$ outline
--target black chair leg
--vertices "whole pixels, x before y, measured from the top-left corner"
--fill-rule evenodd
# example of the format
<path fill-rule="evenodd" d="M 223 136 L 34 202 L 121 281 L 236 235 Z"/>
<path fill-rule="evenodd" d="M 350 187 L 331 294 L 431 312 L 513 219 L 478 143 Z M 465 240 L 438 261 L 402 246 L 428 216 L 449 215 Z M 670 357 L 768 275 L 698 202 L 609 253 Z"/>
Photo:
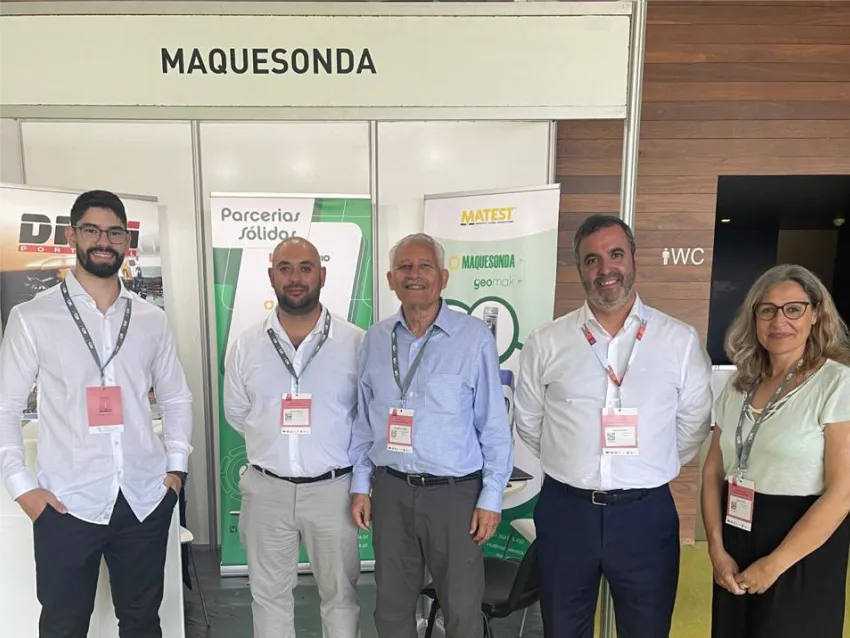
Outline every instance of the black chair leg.
<path fill-rule="evenodd" d="M 435 624 L 436 620 L 436 616 L 439 608 L 439 602 L 436 600 L 434 600 L 431 605 L 426 631 L 424 638 L 431 638 Z"/>
<path fill-rule="evenodd" d="M 494 638 L 494 637 L 490 623 L 490 619 L 486 614 L 482 613 L 483 617 L 484 633 L 484 638 Z"/>

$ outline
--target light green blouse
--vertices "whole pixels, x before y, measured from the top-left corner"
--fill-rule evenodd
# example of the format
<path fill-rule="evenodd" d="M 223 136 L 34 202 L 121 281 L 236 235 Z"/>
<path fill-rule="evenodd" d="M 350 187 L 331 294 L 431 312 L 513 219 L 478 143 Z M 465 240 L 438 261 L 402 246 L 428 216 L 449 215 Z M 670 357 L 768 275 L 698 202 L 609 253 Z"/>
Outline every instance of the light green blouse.
<path fill-rule="evenodd" d="M 752 445 L 745 477 L 755 482 L 755 492 L 776 495 L 820 495 L 824 489 L 825 425 L 850 421 L 850 368 L 829 359 L 821 368 L 777 403 L 771 414 L 762 422 Z M 724 468 L 727 476 L 737 473 L 738 460 L 736 455 L 735 436 L 740 413 L 746 396 L 733 388 L 733 373 L 715 403 L 716 424 L 722 431 L 720 442 Z M 749 409 L 743 425 L 742 437 L 745 442 L 753 424 L 755 414 Z"/>

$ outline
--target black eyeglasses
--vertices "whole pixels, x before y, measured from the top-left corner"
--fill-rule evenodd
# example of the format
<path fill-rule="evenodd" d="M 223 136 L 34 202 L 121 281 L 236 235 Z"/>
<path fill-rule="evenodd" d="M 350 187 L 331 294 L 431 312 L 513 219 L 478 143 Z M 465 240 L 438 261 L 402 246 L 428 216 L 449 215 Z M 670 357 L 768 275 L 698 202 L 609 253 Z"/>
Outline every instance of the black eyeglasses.
<path fill-rule="evenodd" d="M 83 224 L 75 227 L 82 233 L 84 237 L 94 242 L 99 241 L 102 234 L 106 234 L 109 242 L 113 244 L 120 244 L 125 241 L 129 233 L 126 229 L 119 227 L 112 227 L 104 230 L 93 224 Z"/>
<path fill-rule="evenodd" d="M 764 320 L 773 320 L 777 315 L 781 311 L 786 318 L 790 320 L 794 320 L 798 319 L 804 315 L 811 302 L 807 301 L 792 301 L 779 306 L 771 303 L 761 303 L 757 305 L 755 313 L 758 318 Z"/>

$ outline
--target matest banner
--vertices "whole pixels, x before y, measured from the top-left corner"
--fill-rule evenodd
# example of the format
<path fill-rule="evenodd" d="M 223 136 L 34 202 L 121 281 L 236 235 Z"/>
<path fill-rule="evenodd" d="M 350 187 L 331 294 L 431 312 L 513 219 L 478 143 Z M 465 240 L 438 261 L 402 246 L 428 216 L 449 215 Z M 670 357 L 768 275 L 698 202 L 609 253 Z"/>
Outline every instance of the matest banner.
<path fill-rule="evenodd" d="M 449 279 L 444 295 L 445 302 L 454 310 L 467 313 L 482 319 L 493 333 L 499 352 L 502 383 L 509 417 L 513 419 L 513 392 L 522 344 L 531 330 L 553 318 L 557 261 L 557 244 L 560 186 L 553 184 L 529 188 L 426 196 L 424 204 L 424 230 L 444 246 Z M 497 533 L 484 547 L 485 555 L 522 557 L 527 544 L 521 536 L 512 532 L 510 521 L 532 517 L 542 479 L 539 461 L 514 434 L 515 465 L 512 477 L 504 496 L 502 522 Z"/>

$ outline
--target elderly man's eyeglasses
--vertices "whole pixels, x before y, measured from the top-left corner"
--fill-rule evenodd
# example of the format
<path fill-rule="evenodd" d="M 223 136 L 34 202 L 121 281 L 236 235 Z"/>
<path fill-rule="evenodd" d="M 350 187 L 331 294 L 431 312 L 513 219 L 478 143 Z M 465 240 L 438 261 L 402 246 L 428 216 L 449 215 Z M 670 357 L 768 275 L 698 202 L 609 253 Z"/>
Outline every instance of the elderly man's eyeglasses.
<path fill-rule="evenodd" d="M 779 306 L 771 303 L 762 303 L 757 305 L 756 310 L 756 315 L 759 319 L 766 320 L 773 320 L 781 310 L 786 319 L 793 320 L 798 319 L 804 315 L 811 302 L 805 301 L 795 301 L 789 302 Z"/>
<path fill-rule="evenodd" d="M 126 241 L 129 233 L 126 229 L 119 227 L 112 227 L 104 230 L 93 224 L 83 224 L 76 227 L 86 239 L 94 242 L 99 241 L 102 234 L 106 234 L 109 242 L 113 244 L 120 244 Z"/>

